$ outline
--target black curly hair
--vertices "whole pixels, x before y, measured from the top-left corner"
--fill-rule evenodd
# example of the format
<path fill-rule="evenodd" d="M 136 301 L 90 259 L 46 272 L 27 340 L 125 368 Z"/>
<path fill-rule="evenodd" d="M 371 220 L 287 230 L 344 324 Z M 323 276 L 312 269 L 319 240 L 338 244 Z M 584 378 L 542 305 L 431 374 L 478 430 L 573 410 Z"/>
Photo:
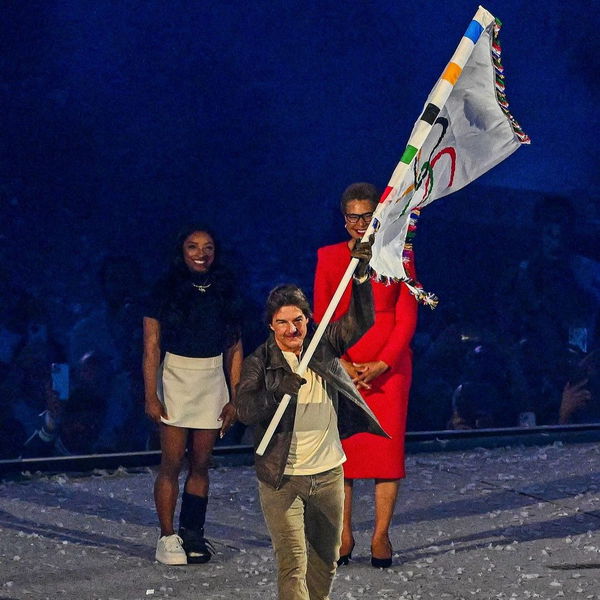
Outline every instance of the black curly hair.
<path fill-rule="evenodd" d="M 210 283 L 212 292 L 217 294 L 226 325 L 226 335 L 228 347 L 236 342 L 241 336 L 241 300 L 237 292 L 235 279 L 231 271 L 222 264 L 221 259 L 220 244 L 210 227 L 203 224 L 193 223 L 181 229 L 176 238 L 167 274 L 158 283 L 155 289 L 162 299 L 159 320 L 167 327 L 175 328 L 185 322 L 191 313 L 193 304 L 198 295 L 190 284 L 196 274 L 191 273 L 184 261 L 183 254 L 183 244 L 190 235 L 196 232 L 202 232 L 207 234 L 211 237 L 215 247 L 215 258 L 209 270 L 206 274 L 203 283 Z"/>

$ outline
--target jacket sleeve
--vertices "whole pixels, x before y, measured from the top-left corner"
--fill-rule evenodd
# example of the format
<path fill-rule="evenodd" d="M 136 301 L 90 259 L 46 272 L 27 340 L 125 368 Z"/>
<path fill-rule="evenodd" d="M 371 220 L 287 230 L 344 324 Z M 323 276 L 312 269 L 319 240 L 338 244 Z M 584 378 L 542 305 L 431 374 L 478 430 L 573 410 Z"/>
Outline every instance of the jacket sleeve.
<path fill-rule="evenodd" d="M 280 402 L 274 392 L 267 389 L 267 384 L 264 363 L 258 356 L 252 355 L 244 360 L 239 384 L 234 402 L 239 420 L 246 425 L 252 425 L 271 418 Z"/>
<path fill-rule="evenodd" d="M 324 335 L 334 349 L 337 356 L 342 356 L 348 348 L 355 344 L 374 323 L 375 317 L 371 281 L 368 279 L 361 284 L 354 280 L 351 283 L 352 287 L 351 300 L 348 311 L 338 320 L 329 324 L 326 329 Z"/>

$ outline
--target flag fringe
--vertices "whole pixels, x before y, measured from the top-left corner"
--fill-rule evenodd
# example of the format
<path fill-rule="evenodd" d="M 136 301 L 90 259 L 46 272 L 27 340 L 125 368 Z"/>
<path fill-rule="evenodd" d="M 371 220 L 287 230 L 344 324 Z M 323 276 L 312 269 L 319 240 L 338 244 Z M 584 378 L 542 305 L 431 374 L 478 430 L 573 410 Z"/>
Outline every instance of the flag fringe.
<path fill-rule="evenodd" d="M 531 144 L 530 138 L 523 130 L 519 124 L 509 111 L 509 104 L 506 94 L 506 88 L 504 70 L 501 60 L 502 49 L 499 38 L 499 34 L 502 24 L 500 20 L 495 18 L 493 23 L 490 23 L 491 31 L 491 57 L 494 70 L 494 79 L 495 93 L 497 102 L 508 121 L 516 137 L 521 144 Z M 409 275 L 401 278 L 379 275 L 374 271 L 372 275 L 374 280 L 381 282 L 387 285 L 398 282 L 406 285 L 409 290 L 416 298 L 418 302 L 434 309 L 439 301 L 436 295 L 425 291 L 421 283 Z M 415 263 L 412 243 L 416 234 L 417 222 L 420 212 L 420 208 L 416 207 L 411 212 L 402 255 L 402 263 L 408 267 L 404 269 L 405 274 L 410 273 L 415 274 L 415 269 L 409 267 Z M 417 177 L 417 162 L 413 167 L 415 171 L 415 182 Z M 409 207 L 408 202 L 405 209 Z"/>
<path fill-rule="evenodd" d="M 495 19 L 493 27 L 492 46 L 492 60 L 495 71 L 495 84 L 497 101 L 509 121 L 516 136 L 522 144 L 530 144 L 532 139 L 525 133 L 519 124 L 509 111 L 509 104 L 505 92 L 505 83 L 504 68 L 501 62 L 501 54 L 502 50 L 499 38 L 499 34 L 502 24 L 499 19 Z"/>
<path fill-rule="evenodd" d="M 419 303 L 429 307 L 433 310 L 437 307 L 439 300 L 435 294 L 425 291 L 421 283 L 411 277 L 401 278 L 395 278 L 387 276 L 381 276 L 374 272 L 373 279 L 386 285 L 393 283 L 403 283 L 415 297 Z M 409 264 L 414 265 L 414 254 L 412 242 L 416 234 L 417 222 L 421 212 L 419 208 L 415 208 L 411 211 L 408 230 L 404 246 L 402 260 L 404 264 Z"/>
<path fill-rule="evenodd" d="M 439 302 L 439 298 L 433 293 L 425 291 L 419 282 L 411 278 L 395 278 L 387 276 L 380 276 L 373 272 L 373 279 L 386 285 L 390 285 L 393 283 L 403 283 L 415 297 L 419 303 L 429 307 L 433 310 L 436 308 Z"/>

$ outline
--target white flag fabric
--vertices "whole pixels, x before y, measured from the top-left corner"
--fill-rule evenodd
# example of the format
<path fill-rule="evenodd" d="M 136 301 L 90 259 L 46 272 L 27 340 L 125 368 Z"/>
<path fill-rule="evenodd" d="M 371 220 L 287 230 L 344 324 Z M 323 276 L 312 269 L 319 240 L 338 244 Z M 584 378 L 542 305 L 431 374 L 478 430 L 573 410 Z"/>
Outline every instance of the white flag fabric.
<path fill-rule="evenodd" d="M 415 217 L 424 206 L 465 186 L 506 158 L 529 140 L 509 112 L 505 94 L 498 35 L 501 24 L 487 11 L 480 7 L 451 60 L 429 96 L 421 116 L 415 124 L 406 149 L 383 195 L 376 217 L 376 232 L 371 265 L 378 279 L 402 280 L 417 286 L 411 290 L 426 304 L 427 298 L 420 285 L 411 281 L 404 268 L 404 263 L 410 260 L 410 239 Z"/>

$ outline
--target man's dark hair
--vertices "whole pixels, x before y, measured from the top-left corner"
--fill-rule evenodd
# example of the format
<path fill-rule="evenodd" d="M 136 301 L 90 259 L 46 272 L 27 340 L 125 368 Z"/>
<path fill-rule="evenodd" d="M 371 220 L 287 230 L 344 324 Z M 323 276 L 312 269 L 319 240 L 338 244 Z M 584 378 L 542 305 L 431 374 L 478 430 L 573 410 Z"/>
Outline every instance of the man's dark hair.
<path fill-rule="evenodd" d="M 284 284 L 276 287 L 270 292 L 266 302 L 264 317 L 267 325 L 271 324 L 274 314 L 280 309 L 285 306 L 295 306 L 299 308 L 307 318 L 312 318 L 312 314 L 309 302 L 304 293 L 299 287 L 293 284 Z"/>
<path fill-rule="evenodd" d="M 358 182 L 349 185 L 345 190 L 342 195 L 340 203 L 340 207 L 342 214 L 345 214 L 347 204 L 354 200 L 369 200 L 373 205 L 374 209 L 379 201 L 380 195 L 376 187 L 372 184 L 365 182 Z"/>

